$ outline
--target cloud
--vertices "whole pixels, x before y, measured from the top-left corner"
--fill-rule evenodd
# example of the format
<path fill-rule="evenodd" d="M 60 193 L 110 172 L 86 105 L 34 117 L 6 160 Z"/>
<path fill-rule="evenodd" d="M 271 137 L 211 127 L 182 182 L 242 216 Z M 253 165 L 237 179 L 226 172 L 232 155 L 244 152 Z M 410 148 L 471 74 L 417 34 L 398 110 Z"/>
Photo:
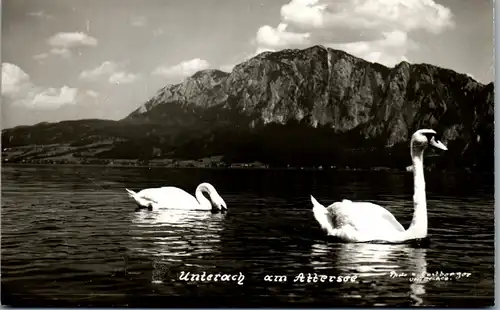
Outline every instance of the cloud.
<path fill-rule="evenodd" d="M 282 20 L 287 23 L 296 23 L 294 24 L 305 26 L 305 28 L 322 28 L 324 25 L 324 17 L 328 4 L 318 4 L 318 1 L 312 0 L 293 0 L 288 3 L 282 6 L 281 11 Z"/>
<path fill-rule="evenodd" d="M 140 76 L 137 74 L 127 72 L 122 68 L 124 66 L 112 61 L 104 61 L 101 65 L 93 69 L 87 70 L 82 71 L 79 76 L 79 79 L 89 82 L 97 82 L 106 79 L 109 83 L 114 84 L 127 84 L 132 83 L 140 79 Z"/>
<path fill-rule="evenodd" d="M 54 35 L 47 39 L 47 43 L 52 47 L 49 52 L 45 52 L 34 55 L 33 58 L 39 61 L 47 58 L 51 55 L 58 56 L 65 58 L 71 57 L 71 50 L 81 47 L 88 46 L 92 47 L 98 44 L 98 40 L 82 32 L 61 32 Z"/>
<path fill-rule="evenodd" d="M 450 9 L 431 0 L 359 0 L 355 1 L 347 0 L 292 0 L 286 4 L 282 6 L 280 12 L 281 18 L 277 28 L 265 25 L 258 29 L 255 40 L 257 53 L 268 50 L 274 50 L 286 48 L 303 47 L 318 44 L 340 49 L 371 61 L 392 65 L 401 60 L 406 59 L 406 53 L 417 46 L 410 37 L 412 31 L 425 31 L 431 34 L 436 35 L 454 26 L 453 16 Z"/>
<path fill-rule="evenodd" d="M 76 104 L 77 88 L 71 88 L 66 85 L 58 89 L 54 88 L 49 88 L 35 95 L 32 101 L 32 105 L 39 108 L 50 109 L 58 108 L 65 105 L 72 104 Z"/>
<path fill-rule="evenodd" d="M 130 18 L 131 22 L 131 25 L 135 27 L 143 27 L 147 24 L 147 20 L 146 17 L 142 16 L 134 16 Z"/>
<path fill-rule="evenodd" d="M 132 83 L 138 80 L 139 76 L 135 74 L 121 71 L 122 72 L 117 72 L 112 74 L 108 79 L 109 83 L 116 84 L 127 84 Z"/>
<path fill-rule="evenodd" d="M 2 63 L 2 85 L 1 94 L 5 96 L 12 97 L 16 97 L 20 93 L 31 87 L 30 76 L 20 68 L 16 65 L 9 63 Z"/>
<path fill-rule="evenodd" d="M 119 68 L 118 64 L 112 61 L 104 61 L 101 65 L 93 69 L 87 70 L 82 71 L 78 77 L 82 80 L 91 81 L 95 81 L 103 77 L 112 75 Z"/>
<path fill-rule="evenodd" d="M 190 60 L 184 61 L 176 65 L 170 66 L 162 65 L 153 70 L 152 74 L 161 76 L 174 78 L 177 77 L 188 77 L 201 70 L 208 69 L 211 65 L 205 60 L 196 58 Z"/>
<path fill-rule="evenodd" d="M 78 91 L 76 88 L 72 88 L 65 85 L 60 88 L 46 88 L 38 86 L 32 83 L 30 76 L 19 67 L 17 65 L 9 63 L 2 63 L 2 96 L 10 103 L 30 108 L 41 109 L 56 109 L 62 106 L 70 104 L 75 104 Z"/>
<path fill-rule="evenodd" d="M 406 32 L 398 31 L 383 33 L 384 38 L 378 40 L 366 41 L 359 41 L 355 42 L 327 44 L 326 46 L 336 49 L 342 50 L 371 62 L 378 62 L 389 66 L 393 66 L 403 61 L 408 61 L 406 56 L 407 51 L 416 48 L 416 44 L 409 40 Z"/>
<path fill-rule="evenodd" d="M 71 55 L 71 53 L 69 49 L 65 48 L 54 48 L 50 50 L 50 54 L 57 55 L 59 55 L 65 58 L 69 58 Z"/>
<path fill-rule="evenodd" d="M 99 97 L 99 93 L 93 90 L 86 90 L 85 94 L 90 97 L 95 98 Z"/>
<path fill-rule="evenodd" d="M 41 63 L 50 56 L 52 55 L 56 56 L 60 56 L 64 58 L 70 58 L 71 56 L 71 52 L 69 49 L 63 48 L 52 48 L 49 52 L 45 52 L 34 55 L 32 58 L 39 61 Z"/>
<path fill-rule="evenodd" d="M 299 33 L 291 32 L 287 31 L 288 24 L 280 23 L 277 28 L 273 28 L 267 25 L 260 28 L 257 33 L 256 38 L 257 44 L 263 49 L 270 49 L 268 50 L 281 49 L 293 46 L 300 46 L 310 44 L 311 33 Z"/>
<path fill-rule="evenodd" d="M 306 30 L 330 28 L 344 28 L 361 29 L 374 28 L 386 31 L 397 29 L 408 32 L 412 30 L 421 29 L 437 34 L 449 27 L 453 26 L 451 10 L 431 0 L 360 0 L 356 1 L 344 0 L 293 0 L 281 7 L 281 15 L 282 21 Z"/>
<path fill-rule="evenodd" d="M 231 72 L 235 66 L 237 64 L 224 64 L 219 67 L 220 70 L 226 72 Z"/>
<path fill-rule="evenodd" d="M 61 32 L 54 35 L 47 40 L 48 44 L 54 47 L 67 49 L 84 46 L 97 46 L 98 40 L 82 32 Z"/>

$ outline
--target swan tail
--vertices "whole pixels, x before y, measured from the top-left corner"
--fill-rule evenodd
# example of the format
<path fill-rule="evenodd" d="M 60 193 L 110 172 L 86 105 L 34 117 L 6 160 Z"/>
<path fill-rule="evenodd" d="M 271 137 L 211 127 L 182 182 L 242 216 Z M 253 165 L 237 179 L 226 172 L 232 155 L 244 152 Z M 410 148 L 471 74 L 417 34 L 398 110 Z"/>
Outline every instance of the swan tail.
<path fill-rule="evenodd" d="M 311 201 L 313 205 L 313 209 L 312 210 L 315 218 L 319 224 L 321 228 L 322 229 L 330 235 L 334 235 L 334 229 L 328 209 L 321 204 L 311 195 Z"/>
<path fill-rule="evenodd" d="M 152 210 L 153 206 L 154 205 L 158 203 L 153 199 L 147 197 L 141 196 L 137 193 L 131 190 L 127 189 L 126 190 L 128 194 L 137 204 L 140 208 L 142 207 L 146 208 L 146 207 L 151 210 Z"/>
<path fill-rule="evenodd" d="M 136 192 L 132 191 L 133 190 L 126 189 L 127 192 L 130 198 L 131 197 L 138 205 L 139 206 L 146 207 L 147 205 L 144 200 L 139 197 Z"/>
<path fill-rule="evenodd" d="M 134 191 L 127 189 L 125 189 L 128 193 L 131 198 L 136 199 L 136 195 L 137 195 Z"/>

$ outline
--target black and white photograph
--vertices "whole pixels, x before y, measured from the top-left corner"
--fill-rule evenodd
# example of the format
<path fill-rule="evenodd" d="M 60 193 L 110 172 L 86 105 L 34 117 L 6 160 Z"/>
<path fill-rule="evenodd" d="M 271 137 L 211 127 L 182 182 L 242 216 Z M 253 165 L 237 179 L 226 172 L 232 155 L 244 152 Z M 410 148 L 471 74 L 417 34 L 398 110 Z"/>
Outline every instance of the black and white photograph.
<path fill-rule="evenodd" d="M 121 308 L 261 308 L 432 307 L 474 308 L 495 306 L 495 144 L 494 125 L 495 35 L 494 0 L 1 0 L 1 304 L 8 307 Z"/>

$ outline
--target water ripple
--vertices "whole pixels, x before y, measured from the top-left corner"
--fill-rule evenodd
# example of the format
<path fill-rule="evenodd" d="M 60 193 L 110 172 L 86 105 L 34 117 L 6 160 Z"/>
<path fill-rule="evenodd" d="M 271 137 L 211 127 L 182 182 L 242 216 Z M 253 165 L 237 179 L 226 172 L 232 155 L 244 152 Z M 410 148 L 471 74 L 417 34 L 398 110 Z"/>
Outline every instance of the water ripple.
<path fill-rule="evenodd" d="M 452 181 L 442 177 L 428 178 L 429 247 L 405 245 L 347 244 L 330 242 L 318 228 L 311 213 L 310 193 L 326 204 L 344 198 L 370 201 L 385 206 L 407 228 L 412 216 L 412 178 L 405 174 L 378 173 L 372 174 L 299 171 L 128 169 L 93 167 L 7 167 L 2 172 L 2 297 L 12 304 L 74 305 L 131 306 L 145 307 L 155 306 L 154 297 L 183 296 L 190 300 L 213 296 L 242 303 L 292 303 L 303 306 L 312 303 L 330 306 L 440 306 L 489 305 L 493 304 L 494 244 L 494 209 L 493 186 L 454 175 Z M 225 214 L 177 211 L 134 211 L 135 206 L 126 195 L 124 188 L 137 189 L 168 184 L 193 190 L 202 179 L 215 185 L 228 204 L 229 212 Z M 196 273 L 210 272 L 245 273 L 245 285 L 241 286 L 230 283 L 186 283 L 177 278 L 182 271 Z M 419 274 L 436 271 L 451 272 L 470 272 L 473 276 L 453 281 L 410 282 L 406 277 L 392 278 L 390 272 Z M 311 283 L 293 281 L 300 275 L 356 276 L 353 282 Z M 281 283 L 264 281 L 267 275 L 284 275 L 289 280 Z"/>

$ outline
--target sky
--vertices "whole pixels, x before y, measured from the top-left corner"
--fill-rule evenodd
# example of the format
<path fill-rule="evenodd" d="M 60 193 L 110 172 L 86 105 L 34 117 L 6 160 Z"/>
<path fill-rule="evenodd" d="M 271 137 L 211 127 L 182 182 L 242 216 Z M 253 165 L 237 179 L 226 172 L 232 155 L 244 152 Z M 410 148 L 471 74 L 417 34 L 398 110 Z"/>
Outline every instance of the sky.
<path fill-rule="evenodd" d="M 145 102 L 164 86 L 181 82 L 199 70 L 212 68 L 230 72 L 233 66 L 265 51 L 276 51 L 287 48 L 305 48 L 317 44 L 345 51 L 361 58 L 392 67 L 403 60 L 413 63 L 428 63 L 468 74 L 482 83 L 494 81 L 493 0 L 204 0 L 3 0 L 1 13 L 2 105 L 2 128 L 82 118 L 121 119 Z"/>

